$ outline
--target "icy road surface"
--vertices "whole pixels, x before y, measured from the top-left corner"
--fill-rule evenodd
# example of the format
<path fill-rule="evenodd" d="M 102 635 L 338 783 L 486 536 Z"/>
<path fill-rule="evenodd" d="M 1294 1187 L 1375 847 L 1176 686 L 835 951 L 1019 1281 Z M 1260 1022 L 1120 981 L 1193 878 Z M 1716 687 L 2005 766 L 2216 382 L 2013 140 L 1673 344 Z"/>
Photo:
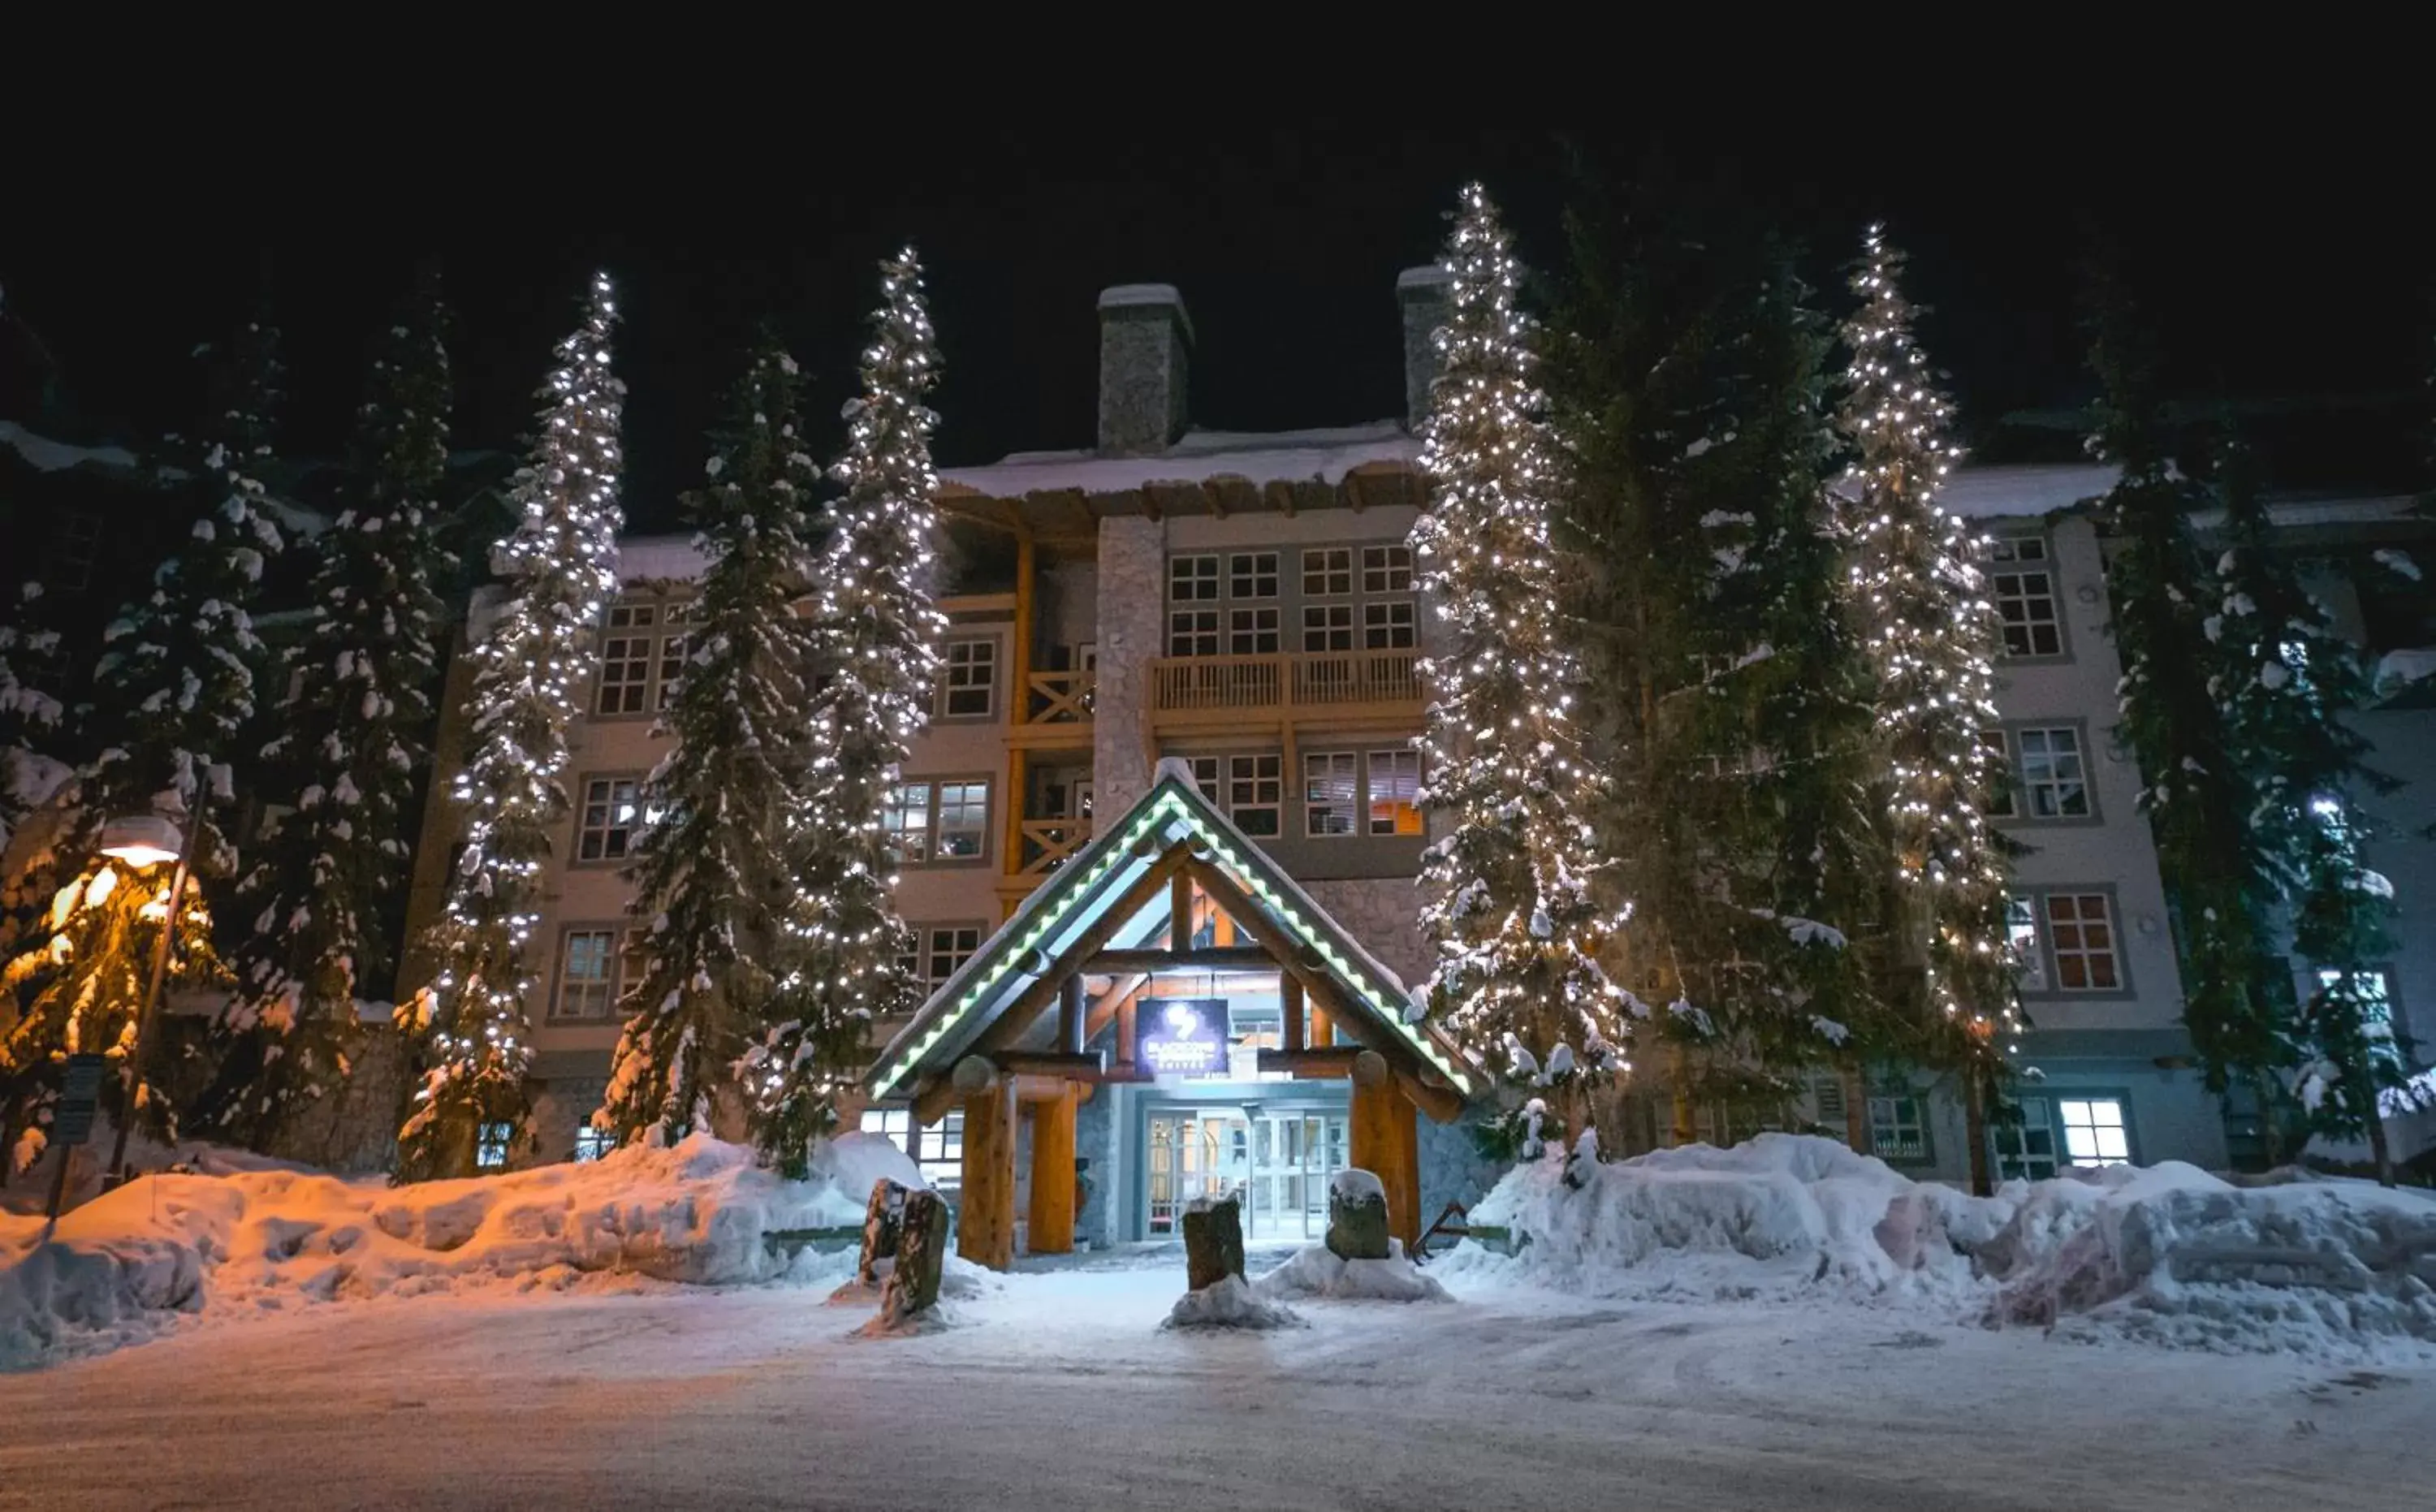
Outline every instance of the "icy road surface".
<path fill-rule="evenodd" d="M 2022 1507 L 2426 1506 L 2426 1439 L 2436 1419 L 2436 1370 L 2361 1370 L 1995 1333 L 1842 1305 L 1597 1305 L 1534 1292 L 1463 1292 L 1453 1305 L 1297 1302 L 1311 1329 L 1284 1333 L 1186 1336 L 1156 1330 L 1182 1286 L 1181 1266 L 1021 1276 L 957 1307 L 965 1326 L 913 1340 L 849 1339 L 863 1315 L 798 1288 L 388 1300 L 190 1328 L 165 1342 L 0 1380 L 0 1507 L 615 1505 L 1063 1508 L 1130 1504 L 1221 1507 Z"/>

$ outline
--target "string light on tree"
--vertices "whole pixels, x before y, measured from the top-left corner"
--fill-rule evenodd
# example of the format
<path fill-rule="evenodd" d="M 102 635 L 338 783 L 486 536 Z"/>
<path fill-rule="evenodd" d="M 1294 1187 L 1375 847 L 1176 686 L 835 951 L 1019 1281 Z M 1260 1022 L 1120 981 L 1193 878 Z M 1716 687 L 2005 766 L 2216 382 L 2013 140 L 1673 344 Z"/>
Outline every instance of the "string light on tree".
<path fill-rule="evenodd" d="M 600 611 L 614 590 L 623 386 L 610 369 L 610 339 L 617 314 L 609 280 L 594 276 L 583 323 L 556 348 L 556 366 L 543 389 L 538 433 L 512 496 L 519 521 L 496 554 L 509 589 L 499 615 L 477 649 L 471 705 L 478 711 L 471 750 L 450 793 L 461 817 L 461 850 L 429 948 L 438 972 L 399 1012 L 400 1028 L 422 1037 L 426 1070 L 399 1138 L 399 1180 L 472 1174 L 483 1145 L 503 1155 L 520 1139 L 529 1115 L 526 1001 L 531 983 L 527 950 L 542 899 L 543 872 L 566 805 L 566 732 L 596 669 Z"/>

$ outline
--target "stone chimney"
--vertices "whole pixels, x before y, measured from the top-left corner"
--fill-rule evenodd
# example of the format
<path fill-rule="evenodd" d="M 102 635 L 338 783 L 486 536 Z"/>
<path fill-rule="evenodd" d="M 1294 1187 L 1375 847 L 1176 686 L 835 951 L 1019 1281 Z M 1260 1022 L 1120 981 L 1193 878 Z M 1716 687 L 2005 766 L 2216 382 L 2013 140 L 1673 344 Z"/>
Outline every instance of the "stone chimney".
<path fill-rule="evenodd" d="M 1179 292 L 1169 285 L 1129 285 L 1105 288 L 1098 298 L 1101 342 L 1097 445 L 1103 455 L 1137 455 L 1162 451 L 1182 434 L 1186 426 L 1188 360 L 1192 331 Z"/>
<path fill-rule="evenodd" d="M 1433 337 L 1452 317 L 1453 274 L 1442 266 L 1429 265 L 1404 269 L 1397 279 L 1397 294 L 1401 315 L 1408 432 L 1417 432 L 1429 408 L 1431 385 L 1440 367 Z"/>

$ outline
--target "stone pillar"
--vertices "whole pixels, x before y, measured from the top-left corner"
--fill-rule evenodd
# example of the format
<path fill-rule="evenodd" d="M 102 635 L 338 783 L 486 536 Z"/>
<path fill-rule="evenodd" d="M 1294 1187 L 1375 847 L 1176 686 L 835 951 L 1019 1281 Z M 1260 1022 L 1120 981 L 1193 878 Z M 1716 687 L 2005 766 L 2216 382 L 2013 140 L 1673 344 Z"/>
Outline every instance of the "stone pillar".
<path fill-rule="evenodd" d="M 1440 367 L 1433 338 L 1435 331 L 1448 322 L 1453 314 L 1453 276 L 1443 266 L 1430 265 L 1404 269 L 1397 280 L 1397 294 L 1402 321 L 1407 429 L 1417 433 L 1429 408 L 1431 384 Z"/>
<path fill-rule="evenodd" d="M 1142 704 L 1151 662 L 1164 652 L 1165 533 L 1160 522 L 1137 516 L 1110 516 L 1100 521 L 1098 561 L 1098 681 L 1094 717 L 1095 810 L 1099 824 L 1112 824 L 1150 789 L 1152 762 L 1146 748 Z"/>
<path fill-rule="evenodd" d="M 1030 1251 L 1035 1254 L 1070 1254 L 1076 1224 L 1076 1119 L 1078 1101 L 1077 1088 L 1070 1083 L 1059 1097 L 1033 1104 L 1033 1136 L 1028 1227 Z"/>
<path fill-rule="evenodd" d="M 1161 451 L 1183 433 L 1187 418 L 1188 361 L 1192 329 L 1179 293 L 1173 286 L 1149 284 L 1105 288 L 1098 300 L 1101 344 L 1097 441 L 1102 455 L 1139 455 Z"/>

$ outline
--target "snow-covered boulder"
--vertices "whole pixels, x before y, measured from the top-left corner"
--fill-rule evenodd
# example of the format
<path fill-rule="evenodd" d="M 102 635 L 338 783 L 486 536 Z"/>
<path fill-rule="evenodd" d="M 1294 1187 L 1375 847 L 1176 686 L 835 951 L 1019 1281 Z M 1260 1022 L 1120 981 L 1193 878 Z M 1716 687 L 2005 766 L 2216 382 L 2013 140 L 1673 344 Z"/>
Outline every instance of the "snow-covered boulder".
<path fill-rule="evenodd" d="M 1400 1242 L 1391 1241 L 1391 1253 L 1384 1259 L 1343 1259 L 1323 1243 L 1306 1246 L 1253 1283 L 1254 1292 L 1262 1298 L 1315 1297 L 1331 1300 L 1375 1300 L 1394 1302 L 1451 1301 L 1451 1295 L 1433 1277 L 1423 1273 L 1405 1254 Z"/>
<path fill-rule="evenodd" d="M 1160 1327 L 1164 1330 L 1266 1330 L 1307 1327 L 1305 1320 L 1286 1307 L 1260 1297 L 1240 1275 L 1228 1275 L 1211 1285 L 1183 1294 Z"/>

